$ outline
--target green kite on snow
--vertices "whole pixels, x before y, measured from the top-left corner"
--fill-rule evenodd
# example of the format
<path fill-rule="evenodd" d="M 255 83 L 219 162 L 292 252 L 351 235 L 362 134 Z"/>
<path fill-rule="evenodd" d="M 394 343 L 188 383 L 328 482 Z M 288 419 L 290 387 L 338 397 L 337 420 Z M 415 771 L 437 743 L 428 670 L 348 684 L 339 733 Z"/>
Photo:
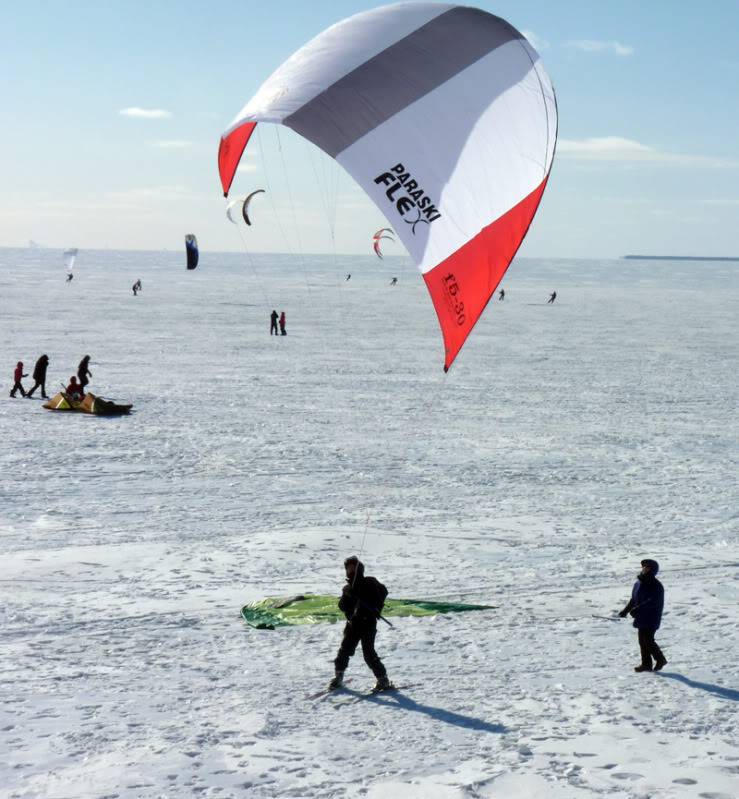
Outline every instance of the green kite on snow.
<path fill-rule="evenodd" d="M 270 597 L 249 603 L 242 608 L 241 613 L 247 624 L 258 629 L 273 629 L 277 627 L 306 624 L 333 623 L 346 620 L 338 607 L 338 601 L 335 596 L 319 595 L 298 595 L 287 597 Z M 390 599 L 385 602 L 382 612 L 383 616 L 430 616 L 448 613 L 490 609 L 495 606 L 430 601 L 410 599 Z"/>

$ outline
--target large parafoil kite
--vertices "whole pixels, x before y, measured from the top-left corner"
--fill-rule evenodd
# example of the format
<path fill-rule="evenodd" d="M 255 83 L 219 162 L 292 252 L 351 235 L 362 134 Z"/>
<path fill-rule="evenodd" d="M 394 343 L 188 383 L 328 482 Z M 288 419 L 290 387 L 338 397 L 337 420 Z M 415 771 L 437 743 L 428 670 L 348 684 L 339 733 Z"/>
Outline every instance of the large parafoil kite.
<path fill-rule="evenodd" d="M 218 157 L 221 182 L 226 196 L 243 152 L 258 122 L 282 123 L 323 149 L 350 173 L 386 217 L 422 273 L 435 306 L 445 343 L 445 370 L 449 368 L 492 295 L 525 236 L 545 189 L 554 156 L 557 128 L 557 109 L 553 87 L 532 45 L 508 22 L 479 9 L 442 3 L 408 2 L 360 13 L 330 27 L 295 53 L 268 78 L 222 136 Z"/>
<path fill-rule="evenodd" d="M 193 270 L 197 267 L 199 259 L 199 250 L 196 236 L 193 234 L 186 234 L 185 239 L 187 266 L 187 270 Z"/>

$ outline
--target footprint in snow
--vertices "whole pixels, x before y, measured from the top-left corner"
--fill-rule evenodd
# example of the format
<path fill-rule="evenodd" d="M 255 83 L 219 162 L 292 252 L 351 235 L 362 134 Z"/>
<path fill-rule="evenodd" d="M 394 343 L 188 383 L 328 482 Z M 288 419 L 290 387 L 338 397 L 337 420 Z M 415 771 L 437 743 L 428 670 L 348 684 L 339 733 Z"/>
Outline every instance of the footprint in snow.
<path fill-rule="evenodd" d="M 610 775 L 614 778 L 621 780 L 631 781 L 636 780 L 643 779 L 645 776 L 637 773 L 627 772 L 617 772 Z"/>

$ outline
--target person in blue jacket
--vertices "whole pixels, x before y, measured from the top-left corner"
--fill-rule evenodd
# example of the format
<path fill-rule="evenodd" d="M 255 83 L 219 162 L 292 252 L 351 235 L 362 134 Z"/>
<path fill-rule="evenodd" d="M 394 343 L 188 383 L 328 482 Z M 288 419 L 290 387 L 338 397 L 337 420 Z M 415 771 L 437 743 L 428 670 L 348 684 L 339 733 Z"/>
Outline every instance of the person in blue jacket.
<path fill-rule="evenodd" d="M 633 625 L 638 630 L 638 638 L 641 654 L 641 664 L 633 669 L 637 672 L 660 671 L 668 662 L 653 637 L 660 626 L 664 602 L 664 588 L 656 576 L 659 570 L 659 565 L 654 559 L 641 560 L 642 569 L 633 587 L 630 601 L 619 614 L 622 618 L 629 614 L 634 618 Z M 652 665 L 652 658 L 656 661 Z"/>

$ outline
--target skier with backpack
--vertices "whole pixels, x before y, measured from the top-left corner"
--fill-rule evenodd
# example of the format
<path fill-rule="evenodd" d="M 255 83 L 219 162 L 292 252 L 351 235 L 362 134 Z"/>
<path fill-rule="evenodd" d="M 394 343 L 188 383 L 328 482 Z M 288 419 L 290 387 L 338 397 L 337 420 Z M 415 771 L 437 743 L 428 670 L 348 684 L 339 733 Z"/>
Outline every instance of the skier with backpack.
<path fill-rule="evenodd" d="M 374 644 L 377 631 L 377 621 L 380 616 L 388 592 L 384 585 L 375 578 L 364 573 L 365 567 L 358 557 L 350 556 L 344 562 L 346 581 L 338 604 L 347 619 L 340 648 L 334 661 L 336 674 L 329 684 L 329 691 L 341 688 L 343 684 L 344 673 L 353 654 L 360 642 L 364 659 L 376 678 L 375 692 L 394 689 L 393 685 L 388 678 L 386 669 L 376 652 Z"/>

